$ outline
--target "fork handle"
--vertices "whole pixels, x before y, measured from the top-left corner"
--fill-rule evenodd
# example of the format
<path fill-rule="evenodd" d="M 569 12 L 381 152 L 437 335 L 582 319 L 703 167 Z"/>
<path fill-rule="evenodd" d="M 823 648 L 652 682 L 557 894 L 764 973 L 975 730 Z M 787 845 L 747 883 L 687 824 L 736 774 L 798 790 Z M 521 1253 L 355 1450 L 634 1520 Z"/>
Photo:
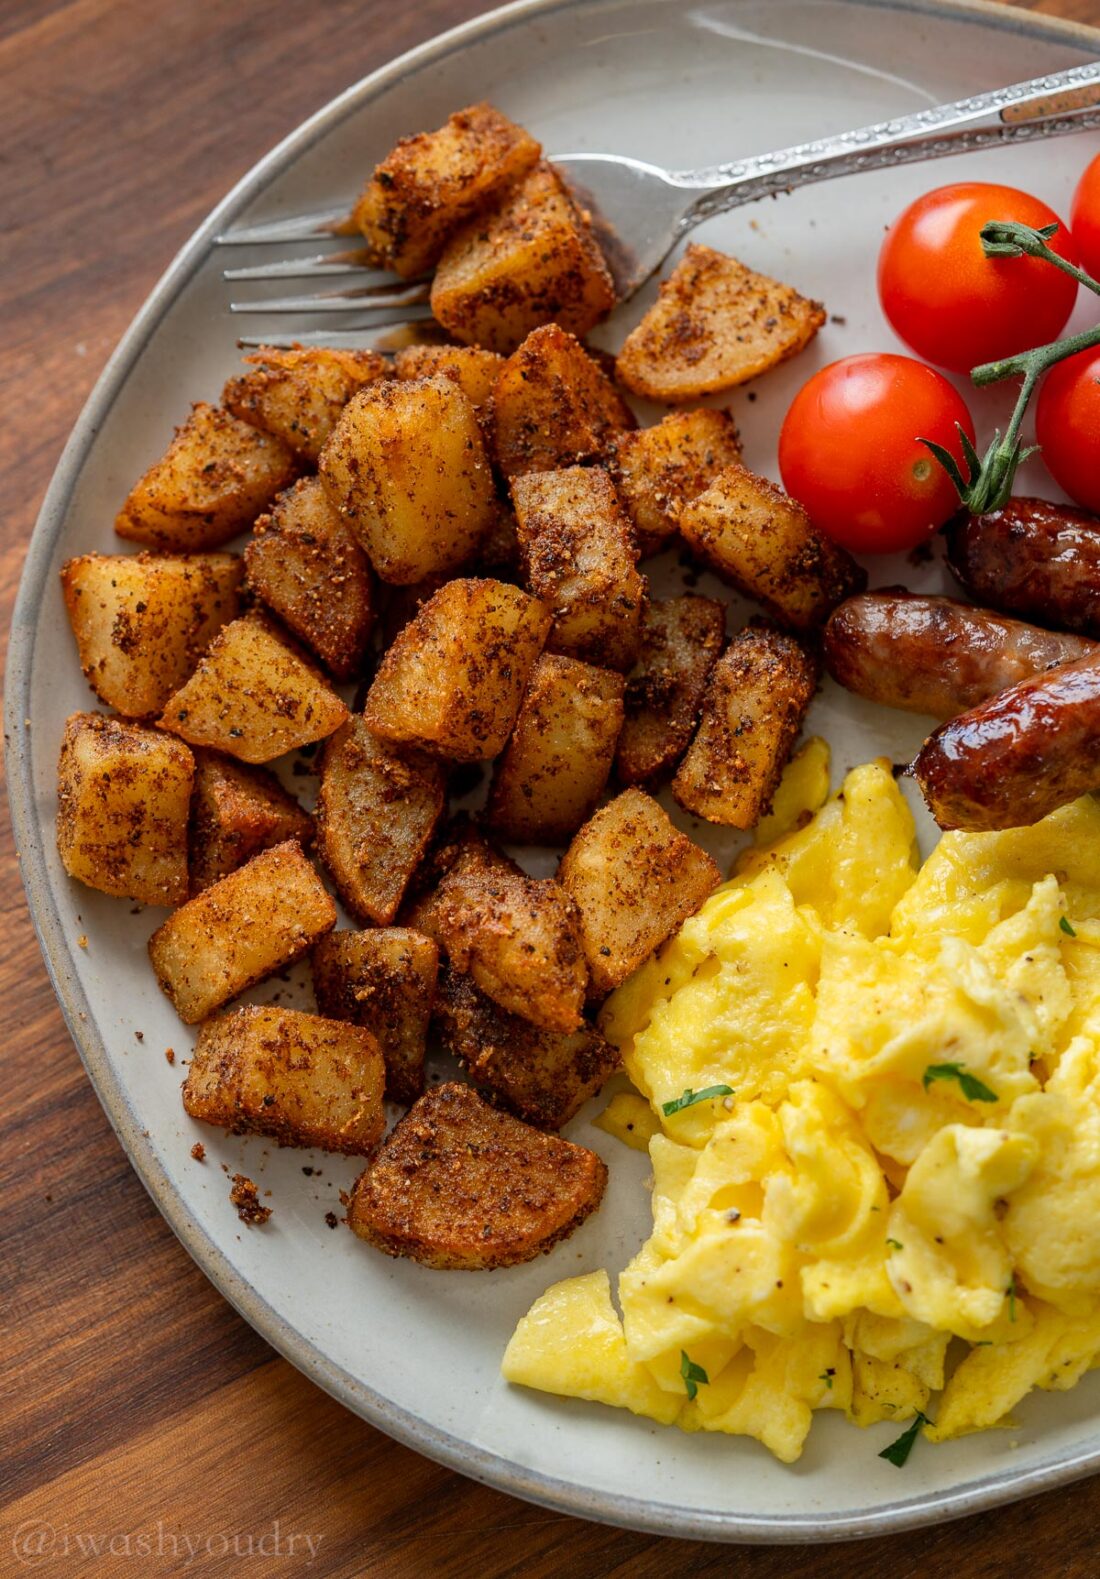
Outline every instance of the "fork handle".
<path fill-rule="evenodd" d="M 681 233 L 713 216 L 756 199 L 840 176 L 1100 127 L 1100 61 L 1053 74 L 784 149 L 702 169 L 669 173 L 673 185 L 702 191 L 680 221 Z"/>

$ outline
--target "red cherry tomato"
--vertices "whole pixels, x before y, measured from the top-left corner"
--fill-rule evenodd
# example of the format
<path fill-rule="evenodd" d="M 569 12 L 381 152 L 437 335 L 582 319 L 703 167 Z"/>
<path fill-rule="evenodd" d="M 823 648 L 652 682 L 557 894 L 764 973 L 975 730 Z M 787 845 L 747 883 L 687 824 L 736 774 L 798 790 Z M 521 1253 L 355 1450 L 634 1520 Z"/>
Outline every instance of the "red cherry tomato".
<path fill-rule="evenodd" d="M 887 232 L 879 256 L 878 285 L 883 310 L 898 335 L 923 359 L 958 372 L 1056 339 L 1070 314 L 1078 288 L 1076 281 L 1045 261 L 1029 258 L 987 258 L 980 242 L 981 227 L 990 220 L 1010 219 L 1038 228 L 1057 222 L 1060 228 L 1048 244 L 1071 261 L 1077 262 L 1073 239 L 1046 203 L 1012 187 L 971 182 L 937 188 L 913 203 Z"/>
<path fill-rule="evenodd" d="M 1077 187 L 1072 206 L 1070 224 L 1080 263 L 1093 278 L 1100 279 L 1100 155 L 1097 155 L 1086 168 Z"/>
<path fill-rule="evenodd" d="M 1091 348 L 1055 365 L 1047 375 L 1040 389 L 1036 410 L 1036 432 L 1043 460 L 1057 483 L 1082 507 L 1100 513 L 1100 348 Z"/>
<path fill-rule="evenodd" d="M 956 423 L 974 440 L 974 425 L 962 397 L 942 375 L 904 355 L 882 353 L 850 356 L 821 369 L 800 390 L 786 415 L 779 439 L 779 467 L 786 490 L 804 506 L 816 526 L 854 552 L 879 553 L 911 548 L 930 537 L 959 507 L 958 495 L 950 479 L 920 439 L 931 439 L 952 452 L 966 475 Z"/>

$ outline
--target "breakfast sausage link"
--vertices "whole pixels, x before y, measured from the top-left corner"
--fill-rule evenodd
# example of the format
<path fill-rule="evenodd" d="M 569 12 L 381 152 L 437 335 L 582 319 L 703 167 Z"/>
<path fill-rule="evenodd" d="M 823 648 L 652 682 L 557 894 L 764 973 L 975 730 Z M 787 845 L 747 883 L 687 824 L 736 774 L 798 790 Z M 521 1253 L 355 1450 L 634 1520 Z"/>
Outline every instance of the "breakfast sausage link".
<path fill-rule="evenodd" d="M 1100 518 L 1082 510 L 1036 498 L 1014 498 L 999 510 L 973 517 L 963 517 L 947 529 L 947 562 L 963 588 L 980 603 L 1052 626 L 1100 638 Z"/>
<path fill-rule="evenodd" d="M 1024 681 L 941 726 L 927 739 L 911 769 L 937 822 L 944 829 L 997 830 L 1031 824 L 1090 790 L 1100 788 L 1100 648 L 1071 663 Z"/>
<path fill-rule="evenodd" d="M 910 595 L 902 589 L 886 589 L 846 599 L 832 614 L 825 629 L 825 661 L 830 674 L 850 692 L 885 705 L 947 720 L 1020 681 L 1091 652 L 1095 644 L 1083 637 L 1054 633 L 947 597 Z"/>

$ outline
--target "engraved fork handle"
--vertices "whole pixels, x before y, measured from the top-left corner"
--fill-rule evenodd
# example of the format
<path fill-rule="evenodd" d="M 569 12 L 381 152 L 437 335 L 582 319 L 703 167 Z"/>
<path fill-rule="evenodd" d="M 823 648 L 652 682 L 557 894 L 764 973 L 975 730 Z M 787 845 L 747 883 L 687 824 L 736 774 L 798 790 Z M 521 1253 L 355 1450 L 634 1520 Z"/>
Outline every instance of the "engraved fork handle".
<path fill-rule="evenodd" d="M 668 178 L 675 186 L 702 191 L 680 221 L 681 233 L 715 215 L 756 199 L 835 177 L 1077 131 L 1100 128 L 1100 62 L 1094 62 L 939 106 L 777 151 L 693 171 L 670 172 Z"/>

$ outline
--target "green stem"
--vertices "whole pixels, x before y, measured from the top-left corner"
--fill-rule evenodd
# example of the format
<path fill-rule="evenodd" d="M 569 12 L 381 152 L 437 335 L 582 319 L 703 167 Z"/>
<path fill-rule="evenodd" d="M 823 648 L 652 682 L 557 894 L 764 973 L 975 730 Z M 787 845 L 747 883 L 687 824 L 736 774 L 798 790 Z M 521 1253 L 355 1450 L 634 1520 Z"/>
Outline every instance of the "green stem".
<path fill-rule="evenodd" d="M 973 369 L 970 376 L 976 386 L 981 387 L 1014 376 L 1022 376 L 1028 380 L 1034 368 L 1035 376 L 1032 383 L 1051 366 L 1079 352 L 1100 344 L 1100 324 L 1092 328 L 1005 359 L 984 364 Z"/>
<path fill-rule="evenodd" d="M 1013 257 L 1025 255 L 1050 263 L 1096 294 L 1100 294 L 1100 283 L 1084 270 L 1071 262 L 1049 246 L 1046 238 L 1057 231 L 1058 225 L 1051 225 L 1040 230 L 1012 221 L 990 221 L 982 229 L 980 235 L 984 252 L 991 257 Z"/>

